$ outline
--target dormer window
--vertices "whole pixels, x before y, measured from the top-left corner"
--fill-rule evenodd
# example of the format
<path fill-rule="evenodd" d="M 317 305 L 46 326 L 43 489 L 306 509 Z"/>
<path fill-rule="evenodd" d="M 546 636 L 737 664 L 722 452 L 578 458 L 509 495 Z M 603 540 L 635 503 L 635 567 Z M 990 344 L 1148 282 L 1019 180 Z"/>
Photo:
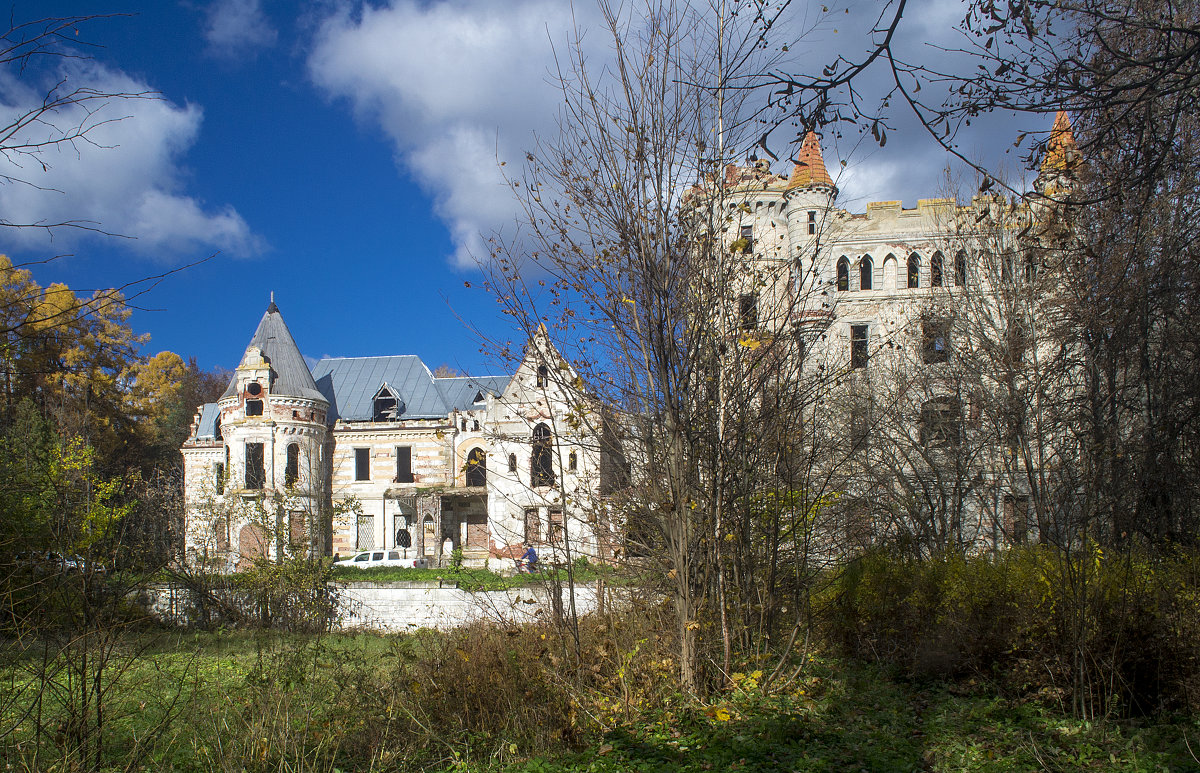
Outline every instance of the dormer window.
<path fill-rule="evenodd" d="M 481 403 L 485 402 L 485 397 L 482 391 L 478 391 L 475 396 L 473 400 L 474 403 Z"/>
<path fill-rule="evenodd" d="M 398 402 L 392 391 L 385 384 L 376 394 L 373 400 L 373 421 L 393 421 L 397 420 L 399 413 Z"/>
<path fill-rule="evenodd" d="M 263 401 L 260 399 L 247 399 L 245 402 L 245 416 L 263 416 Z"/>
<path fill-rule="evenodd" d="M 263 392 L 262 386 L 257 382 L 251 382 L 246 387 L 245 391 L 248 397 L 245 401 L 245 416 L 263 416 L 263 400 L 261 399 Z"/>

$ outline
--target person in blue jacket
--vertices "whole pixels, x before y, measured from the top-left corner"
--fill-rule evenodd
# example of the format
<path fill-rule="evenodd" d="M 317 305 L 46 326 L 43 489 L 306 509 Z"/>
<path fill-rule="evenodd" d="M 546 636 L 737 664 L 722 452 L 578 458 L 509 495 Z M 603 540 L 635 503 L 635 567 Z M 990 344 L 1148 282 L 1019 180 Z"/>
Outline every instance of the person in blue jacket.
<path fill-rule="evenodd" d="M 526 544 L 526 549 L 517 564 L 518 572 L 527 572 L 532 573 L 537 570 L 538 556 L 533 546 Z"/>

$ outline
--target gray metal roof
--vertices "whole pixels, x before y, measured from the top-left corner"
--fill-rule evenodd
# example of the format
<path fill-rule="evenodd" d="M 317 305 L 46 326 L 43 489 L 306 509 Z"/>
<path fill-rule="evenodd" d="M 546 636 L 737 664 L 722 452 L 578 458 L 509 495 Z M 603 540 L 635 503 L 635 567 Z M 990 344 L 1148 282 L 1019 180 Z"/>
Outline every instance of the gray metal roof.
<path fill-rule="evenodd" d="M 220 411 L 217 403 L 206 403 L 201 406 L 200 411 L 200 416 L 195 437 L 198 440 L 217 440 L 218 421 L 220 416 Z"/>
<path fill-rule="evenodd" d="M 260 349 L 270 364 L 272 379 L 270 386 L 270 394 L 321 400 L 327 399 L 318 388 L 308 367 L 273 300 L 261 320 L 247 348 L 254 346 Z M 228 397 L 236 394 L 236 373 L 222 396 Z"/>
<path fill-rule="evenodd" d="M 374 397 L 385 384 L 394 392 L 400 404 L 402 418 L 444 418 L 454 409 L 469 409 L 474 407 L 474 397 L 481 391 L 499 393 L 512 377 L 470 377 L 435 379 L 419 357 L 412 355 L 391 356 L 323 359 L 314 366 L 312 373 L 318 388 L 330 404 L 328 420 L 369 421 L 374 418 Z"/>

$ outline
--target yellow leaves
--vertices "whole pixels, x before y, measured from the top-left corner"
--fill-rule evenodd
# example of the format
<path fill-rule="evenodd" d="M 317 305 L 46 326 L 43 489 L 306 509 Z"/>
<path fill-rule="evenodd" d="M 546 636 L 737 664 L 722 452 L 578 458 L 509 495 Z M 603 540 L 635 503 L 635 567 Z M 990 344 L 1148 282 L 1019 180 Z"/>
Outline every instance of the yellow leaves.
<path fill-rule="evenodd" d="M 719 722 L 727 722 L 731 720 L 732 714 L 727 708 L 719 707 L 714 711 L 713 716 L 714 719 Z"/>
<path fill-rule="evenodd" d="M 758 337 L 750 335 L 746 335 L 739 339 L 738 344 L 742 347 L 752 351 L 761 347 L 762 343 Z"/>
<path fill-rule="evenodd" d="M 459 656 L 465 662 L 469 662 L 470 658 L 467 652 L 461 648 L 456 648 L 456 652 Z"/>

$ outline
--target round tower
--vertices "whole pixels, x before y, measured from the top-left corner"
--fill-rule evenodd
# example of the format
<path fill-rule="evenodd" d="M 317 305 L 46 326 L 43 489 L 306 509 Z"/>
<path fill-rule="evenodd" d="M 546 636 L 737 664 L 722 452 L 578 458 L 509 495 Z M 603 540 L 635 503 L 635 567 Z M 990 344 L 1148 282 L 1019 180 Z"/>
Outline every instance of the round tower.
<path fill-rule="evenodd" d="M 818 237 L 827 231 L 833 211 L 833 205 L 838 191 L 827 171 L 824 163 L 819 139 L 815 132 L 808 131 L 798 152 L 795 166 L 786 187 L 788 233 L 792 259 L 811 260 Z"/>
<path fill-rule="evenodd" d="M 326 419 L 329 404 L 318 388 L 277 307 L 272 298 L 226 390 L 219 401 L 220 427 L 228 459 L 226 497 L 239 497 L 243 520 L 231 533 L 232 548 L 245 558 L 278 556 L 281 550 L 317 554 L 322 553 L 328 532 L 328 514 L 323 506 L 327 497 L 326 451 L 328 435 Z"/>

